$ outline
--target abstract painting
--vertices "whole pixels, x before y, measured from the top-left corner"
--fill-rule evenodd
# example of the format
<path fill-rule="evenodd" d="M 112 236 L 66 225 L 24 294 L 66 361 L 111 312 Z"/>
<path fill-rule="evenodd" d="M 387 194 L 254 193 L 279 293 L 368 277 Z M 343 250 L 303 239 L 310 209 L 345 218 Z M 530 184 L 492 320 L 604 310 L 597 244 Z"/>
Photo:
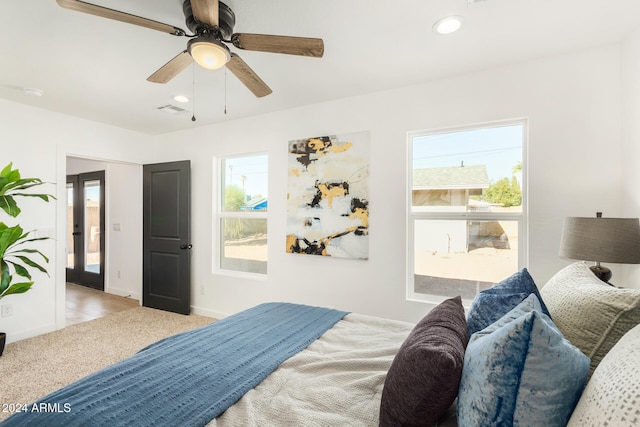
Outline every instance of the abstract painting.
<path fill-rule="evenodd" d="M 368 186 L 369 164 L 369 132 L 353 133 L 355 134 L 323 136 L 289 141 L 287 227 L 286 252 L 293 253 L 360 259 L 368 259 L 369 243 L 368 235 L 369 227 L 369 190 Z"/>

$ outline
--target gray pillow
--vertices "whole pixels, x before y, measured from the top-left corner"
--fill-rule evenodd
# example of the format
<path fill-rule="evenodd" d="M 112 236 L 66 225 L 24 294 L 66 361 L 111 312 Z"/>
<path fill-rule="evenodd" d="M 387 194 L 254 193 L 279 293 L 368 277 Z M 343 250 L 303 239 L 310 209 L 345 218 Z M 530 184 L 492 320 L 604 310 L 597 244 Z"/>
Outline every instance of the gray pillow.
<path fill-rule="evenodd" d="M 598 279 L 584 262 L 576 262 L 566 267 L 554 275 L 540 291 L 557 327 L 570 342 L 581 350 L 591 361 L 590 373 L 591 375 L 600 362 L 621 337 L 640 322 L 640 289 L 622 289 L 611 286 Z"/>
<path fill-rule="evenodd" d="M 464 308 L 460 296 L 446 300 L 434 308 L 415 326 L 401 346 L 392 363 L 386 377 L 382 393 L 380 411 L 380 427 L 431 426 L 444 414 L 454 401 L 457 395 L 464 361 L 464 355 L 468 339 Z"/>

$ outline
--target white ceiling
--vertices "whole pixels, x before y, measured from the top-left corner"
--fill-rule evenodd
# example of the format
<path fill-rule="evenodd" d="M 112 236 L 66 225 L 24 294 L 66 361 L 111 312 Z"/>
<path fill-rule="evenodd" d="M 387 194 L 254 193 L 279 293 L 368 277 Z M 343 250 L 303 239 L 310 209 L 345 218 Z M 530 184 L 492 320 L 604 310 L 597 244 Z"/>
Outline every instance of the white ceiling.
<path fill-rule="evenodd" d="M 2 0 L 0 4 L 0 58 L 0 98 L 14 101 L 150 134 L 158 134 L 345 97 L 374 92 L 584 48 L 618 42 L 640 25 L 640 0 L 449 0 L 406 0 L 393 2 L 376 0 L 225 0 L 236 14 L 235 32 L 272 34 L 323 38 L 325 45 L 325 56 L 319 59 L 240 50 L 232 47 L 273 90 L 271 95 L 257 99 L 230 72 L 188 68 L 166 85 L 146 82 L 149 75 L 185 48 L 188 39 L 61 8 L 54 0 Z M 96 4 L 173 25 L 187 30 L 182 12 L 182 0 L 87 0 Z M 455 13 L 464 17 L 463 29 L 454 35 L 438 36 L 431 29 L 436 19 Z M 168 103 L 187 109 L 187 113 L 172 115 L 156 109 Z M 23 88 L 38 88 L 46 93 L 39 98 L 25 94 Z M 179 104 L 171 98 L 182 93 L 193 100 L 187 104 Z M 195 111 L 196 122 L 191 121 L 191 111 Z"/>

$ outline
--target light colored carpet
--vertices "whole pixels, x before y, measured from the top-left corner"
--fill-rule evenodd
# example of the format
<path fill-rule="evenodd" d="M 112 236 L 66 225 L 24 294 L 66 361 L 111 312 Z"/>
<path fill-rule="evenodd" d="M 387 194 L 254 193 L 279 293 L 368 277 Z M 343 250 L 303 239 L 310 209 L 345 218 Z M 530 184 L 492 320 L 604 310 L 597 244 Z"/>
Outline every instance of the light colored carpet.
<path fill-rule="evenodd" d="M 0 420 L 12 415 L 1 410 L 7 404 L 29 404 L 53 391 L 93 372 L 130 356 L 146 346 L 165 337 L 206 325 L 216 320 L 208 317 L 193 315 L 187 316 L 144 307 L 138 307 L 109 315 L 105 317 L 67 327 L 63 329 L 7 345 L 0 359 Z"/>

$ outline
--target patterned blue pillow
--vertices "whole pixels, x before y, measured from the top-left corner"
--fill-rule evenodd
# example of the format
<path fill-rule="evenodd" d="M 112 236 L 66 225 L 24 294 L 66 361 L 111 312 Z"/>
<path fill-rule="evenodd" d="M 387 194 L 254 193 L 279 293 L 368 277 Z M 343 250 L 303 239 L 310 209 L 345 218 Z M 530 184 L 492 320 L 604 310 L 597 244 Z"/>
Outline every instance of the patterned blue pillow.
<path fill-rule="evenodd" d="M 565 339 L 549 317 L 542 313 L 540 303 L 535 295 L 531 295 L 495 323 L 477 333 L 471 338 L 466 351 L 457 404 L 458 423 L 462 426 L 504 426 L 519 425 L 549 427 L 566 425 L 586 383 L 589 370 L 589 359 L 578 349 Z"/>
<path fill-rule="evenodd" d="M 533 293 L 539 300 L 544 314 L 550 316 L 549 312 L 543 301 L 538 289 L 534 281 L 525 267 L 521 270 L 491 288 L 479 292 L 473 300 L 467 316 L 467 324 L 469 338 L 474 333 L 481 330 L 495 322 L 529 296 Z"/>

